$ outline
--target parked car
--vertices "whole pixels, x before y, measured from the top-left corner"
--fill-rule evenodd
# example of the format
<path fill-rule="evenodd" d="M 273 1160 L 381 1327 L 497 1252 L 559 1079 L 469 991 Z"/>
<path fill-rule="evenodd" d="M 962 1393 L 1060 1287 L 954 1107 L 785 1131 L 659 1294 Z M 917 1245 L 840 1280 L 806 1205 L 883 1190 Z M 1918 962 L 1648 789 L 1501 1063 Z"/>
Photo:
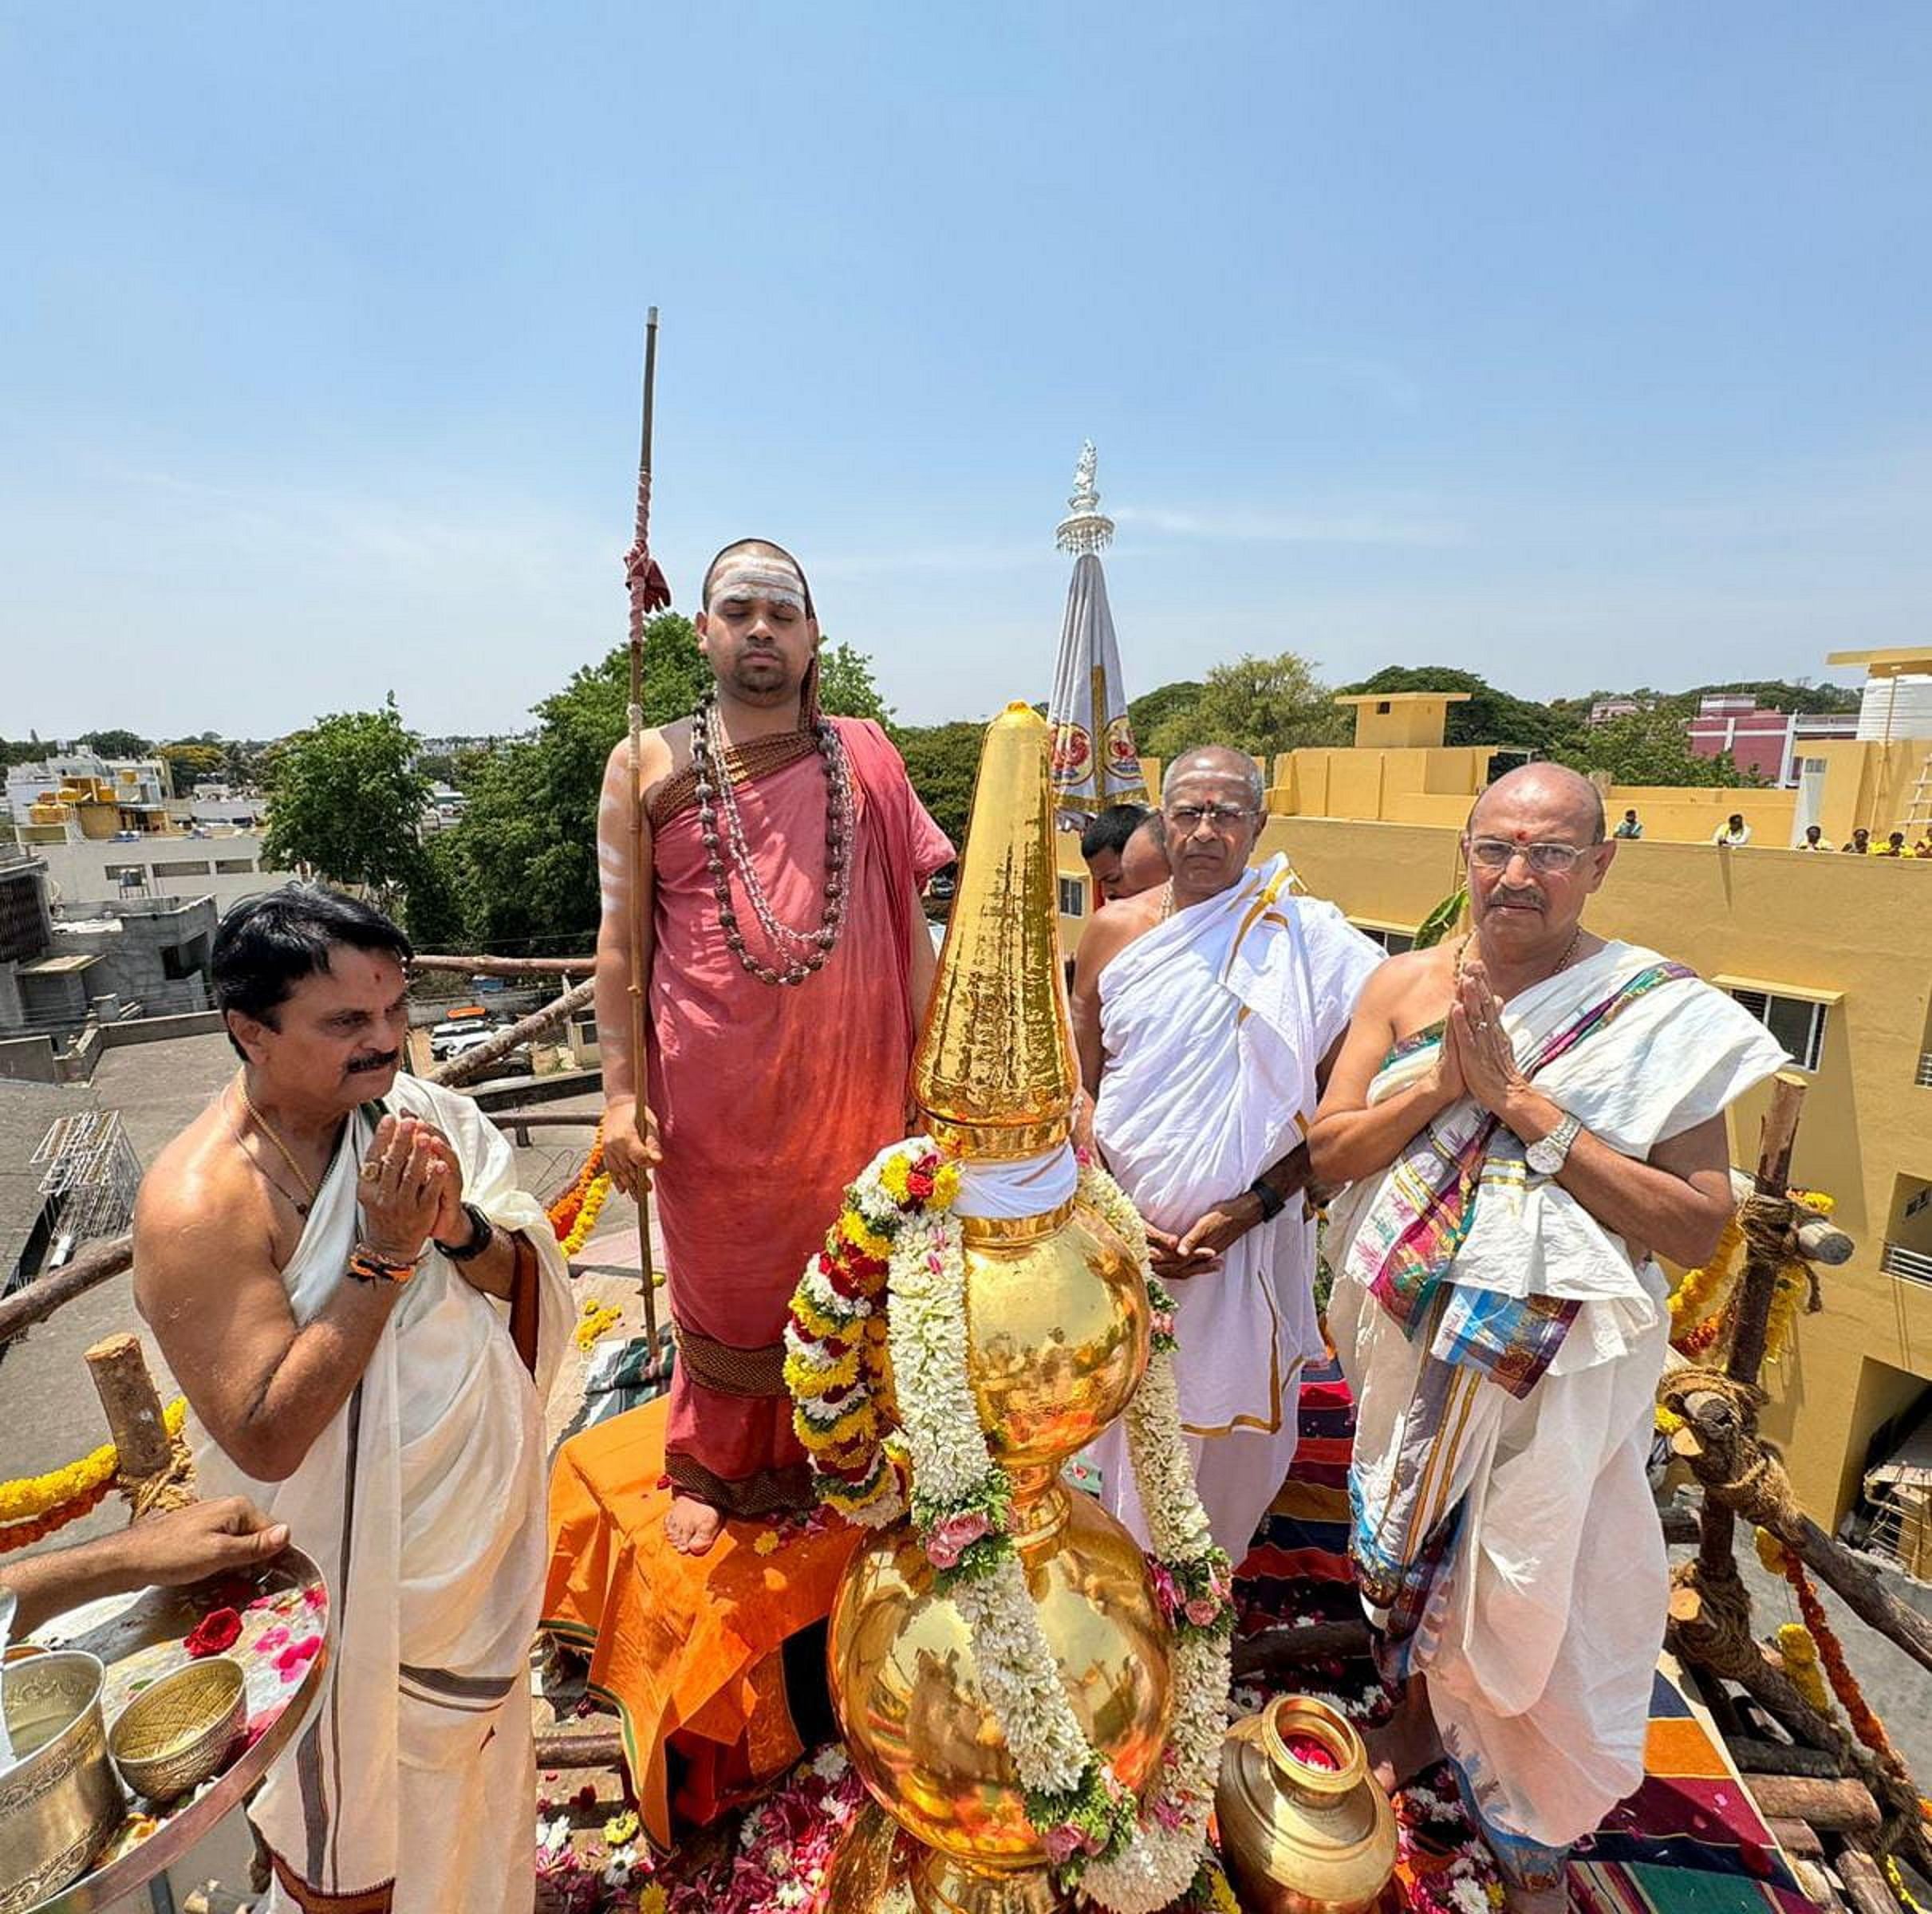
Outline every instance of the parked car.
<path fill-rule="evenodd" d="M 438 1061 L 453 1061 L 489 1043 L 499 1033 L 499 1026 L 479 1028 L 473 1024 L 467 1026 L 464 1033 L 448 1039 L 443 1051 L 436 1056 Z M 534 1061 L 529 1045 L 519 1045 L 495 1061 L 489 1072 L 490 1077 L 533 1075 Z"/>
<path fill-rule="evenodd" d="M 453 1046 L 472 1047 L 489 1036 L 495 1025 L 486 1011 L 476 1009 L 461 1011 L 432 1026 L 429 1037 L 432 1060 L 441 1062 L 455 1053 Z"/>

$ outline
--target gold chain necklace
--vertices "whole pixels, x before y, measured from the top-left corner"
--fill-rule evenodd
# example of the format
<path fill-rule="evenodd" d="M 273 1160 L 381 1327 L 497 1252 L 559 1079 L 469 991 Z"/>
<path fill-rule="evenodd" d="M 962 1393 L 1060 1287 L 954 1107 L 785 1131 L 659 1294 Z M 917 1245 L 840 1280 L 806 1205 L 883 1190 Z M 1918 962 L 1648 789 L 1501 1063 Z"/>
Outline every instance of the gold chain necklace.
<path fill-rule="evenodd" d="M 1453 979 L 1459 983 L 1464 974 L 1465 962 L 1470 947 L 1479 943 L 1479 933 L 1473 930 L 1463 940 L 1457 950 L 1453 967 Z M 1568 967 L 1580 943 L 1582 928 L 1579 922 L 1575 928 L 1569 944 L 1559 962 L 1543 981 L 1550 980 Z"/>
<path fill-rule="evenodd" d="M 249 1117 L 274 1147 L 307 1195 L 307 1203 L 296 1206 L 305 1217 L 319 1198 L 319 1191 L 274 1127 L 265 1118 L 253 1103 L 246 1088 L 244 1073 L 238 1073 L 235 1084 Z"/>

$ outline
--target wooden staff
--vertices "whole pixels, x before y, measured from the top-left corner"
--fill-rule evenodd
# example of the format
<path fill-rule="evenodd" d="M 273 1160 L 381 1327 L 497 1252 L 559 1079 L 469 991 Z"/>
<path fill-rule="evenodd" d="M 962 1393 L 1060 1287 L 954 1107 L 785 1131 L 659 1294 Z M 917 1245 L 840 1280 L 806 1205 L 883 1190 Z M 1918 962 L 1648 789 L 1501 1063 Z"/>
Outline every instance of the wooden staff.
<path fill-rule="evenodd" d="M 629 694 L 627 709 L 631 808 L 629 819 L 629 1034 L 637 1108 L 645 1109 L 648 1078 L 645 1049 L 642 925 L 639 903 L 644 894 L 644 798 L 641 776 L 644 652 L 646 616 L 669 605 L 670 592 L 661 569 L 650 557 L 649 539 L 658 309 L 653 305 L 648 312 L 635 540 L 626 560 L 626 581 L 629 599 Z M 641 1187 L 637 1198 L 641 1286 L 647 1341 L 655 1358 L 657 1337 L 654 1266 L 648 1190 Z"/>

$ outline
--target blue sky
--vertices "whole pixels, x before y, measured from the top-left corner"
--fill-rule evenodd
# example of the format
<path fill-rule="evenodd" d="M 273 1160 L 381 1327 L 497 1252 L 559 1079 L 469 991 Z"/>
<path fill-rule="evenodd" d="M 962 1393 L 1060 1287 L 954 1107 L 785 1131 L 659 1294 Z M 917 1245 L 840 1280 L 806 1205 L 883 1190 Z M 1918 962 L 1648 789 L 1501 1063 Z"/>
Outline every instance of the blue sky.
<path fill-rule="evenodd" d="M 1251 651 L 1301 650 L 1337 681 L 1390 663 L 1461 664 L 1526 695 L 1823 671 L 1828 650 L 1923 641 L 1932 609 L 1931 10 L 1917 3 L 1236 6 L 145 6 L 0 10 L 0 734 L 106 725 L 270 734 L 393 691 L 424 732 L 516 729 L 530 702 L 621 638 L 643 309 L 663 308 L 655 543 L 684 604 L 714 545 L 754 530 L 791 543 L 810 569 L 827 632 L 865 649 L 903 719 L 973 716 L 1048 690 L 1067 574 L 1051 541 L 1082 437 L 1094 437 L 1118 539 L 1106 562 L 1130 691 Z"/>

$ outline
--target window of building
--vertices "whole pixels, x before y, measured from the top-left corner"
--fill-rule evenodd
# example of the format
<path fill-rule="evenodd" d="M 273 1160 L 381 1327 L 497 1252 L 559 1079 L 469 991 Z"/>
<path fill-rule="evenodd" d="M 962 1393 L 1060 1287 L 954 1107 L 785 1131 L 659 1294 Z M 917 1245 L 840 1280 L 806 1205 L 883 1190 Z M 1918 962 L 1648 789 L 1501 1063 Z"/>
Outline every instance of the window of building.
<path fill-rule="evenodd" d="M 1827 1006 L 1749 990 L 1734 990 L 1730 994 L 1760 1022 L 1763 1022 L 1801 1070 L 1816 1071 L 1822 1046 Z"/>
<path fill-rule="evenodd" d="M 1402 954 L 1414 948 L 1415 932 L 1384 920 L 1352 917 L 1350 923 L 1390 955 Z"/>
<path fill-rule="evenodd" d="M 215 870 L 217 874 L 251 874 L 255 869 L 254 861 L 246 858 L 219 858 L 215 861 Z"/>
<path fill-rule="evenodd" d="M 1082 917 L 1086 913 L 1086 885 L 1083 879 L 1061 875 L 1058 880 L 1058 899 L 1059 913 L 1071 917 Z"/>
<path fill-rule="evenodd" d="M 1842 993 L 1776 984 L 1761 980 L 1719 975 L 1711 979 L 1770 1030 L 1798 1068 L 1808 1073 L 1819 1069 L 1830 1007 L 1841 1001 Z"/>
<path fill-rule="evenodd" d="M 1881 1266 L 1887 1273 L 1901 1278 L 1932 1287 L 1932 1184 L 1922 1179 L 1901 1176 L 1895 1180 L 1893 1205 L 1881 1256 Z"/>
<path fill-rule="evenodd" d="M 203 859 L 157 861 L 152 866 L 153 875 L 158 878 L 207 876 L 211 873 L 209 861 Z"/>

